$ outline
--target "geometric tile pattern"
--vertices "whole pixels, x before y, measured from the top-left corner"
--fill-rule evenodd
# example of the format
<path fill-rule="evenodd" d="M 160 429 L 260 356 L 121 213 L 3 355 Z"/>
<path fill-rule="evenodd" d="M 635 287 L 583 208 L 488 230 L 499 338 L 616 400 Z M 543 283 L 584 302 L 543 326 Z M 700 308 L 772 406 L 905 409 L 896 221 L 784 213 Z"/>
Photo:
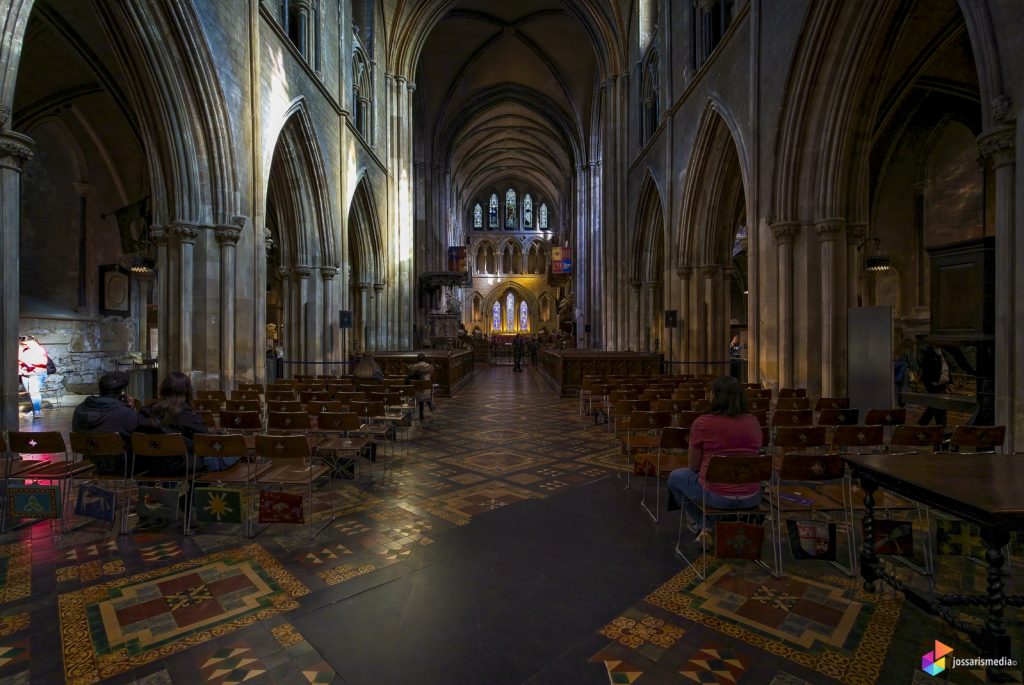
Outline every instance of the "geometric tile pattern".
<path fill-rule="evenodd" d="M 0 604 L 24 598 L 31 594 L 32 569 L 31 546 L 14 543 L 0 546 Z"/>
<path fill-rule="evenodd" d="M 703 685 L 723 685 L 727 683 L 736 683 L 744 671 L 744 659 L 736 652 L 731 649 L 713 646 L 705 646 L 699 650 L 696 656 L 692 658 L 680 672 L 683 676 Z"/>
<path fill-rule="evenodd" d="M 220 648 L 203 661 L 200 667 L 200 671 L 207 683 L 216 683 L 220 685 L 236 685 L 263 674 L 266 669 L 249 646 L 242 642 L 229 647 Z"/>
<path fill-rule="evenodd" d="M 65 651 L 65 669 L 68 680 L 85 680 L 109 677 L 207 640 L 210 631 L 223 634 L 296 607 L 295 599 L 310 592 L 258 545 L 218 553 L 59 596 L 60 627 Z"/>
<path fill-rule="evenodd" d="M 600 633 L 609 639 L 616 640 L 622 645 L 637 649 L 648 643 L 664 648 L 670 648 L 683 636 L 683 630 L 651 615 L 646 615 L 638 620 L 625 616 L 620 616 L 602 629 Z"/>

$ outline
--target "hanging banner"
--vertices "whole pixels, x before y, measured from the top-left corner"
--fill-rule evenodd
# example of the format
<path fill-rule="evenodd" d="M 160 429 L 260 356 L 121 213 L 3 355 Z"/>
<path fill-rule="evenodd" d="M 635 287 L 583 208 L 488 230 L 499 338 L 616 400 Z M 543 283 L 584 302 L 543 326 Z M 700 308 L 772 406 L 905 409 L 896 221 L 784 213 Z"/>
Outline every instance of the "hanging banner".
<path fill-rule="evenodd" d="M 552 274 L 572 274 L 572 249 L 567 247 L 554 247 L 552 250 Z"/>

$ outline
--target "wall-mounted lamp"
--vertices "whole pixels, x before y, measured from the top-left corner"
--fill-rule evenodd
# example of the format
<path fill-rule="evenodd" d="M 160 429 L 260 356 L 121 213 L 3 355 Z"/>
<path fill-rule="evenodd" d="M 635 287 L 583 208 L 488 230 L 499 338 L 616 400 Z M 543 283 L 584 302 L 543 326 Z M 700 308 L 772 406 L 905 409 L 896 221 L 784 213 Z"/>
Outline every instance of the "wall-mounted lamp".
<path fill-rule="evenodd" d="M 880 249 L 881 238 L 870 238 L 865 242 L 873 244 L 873 252 L 865 260 L 864 265 L 866 270 L 870 272 L 883 272 L 891 269 L 891 261 L 888 255 Z"/>

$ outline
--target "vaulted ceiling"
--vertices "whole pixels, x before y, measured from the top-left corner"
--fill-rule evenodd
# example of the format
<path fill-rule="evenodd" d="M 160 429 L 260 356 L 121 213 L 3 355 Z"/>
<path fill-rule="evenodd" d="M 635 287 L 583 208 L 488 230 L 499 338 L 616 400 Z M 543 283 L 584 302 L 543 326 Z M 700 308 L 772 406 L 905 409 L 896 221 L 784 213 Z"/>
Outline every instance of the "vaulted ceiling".
<path fill-rule="evenodd" d="M 518 0 L 510 3 L 487 0 L 459 0 L 433 29 L 424 44 L 416 75 L 416 130 L 421 139 L 420 153 L 451 173 L 455 208 L 461 212 L 475 199 L 509 182 L 536 188 L 556 209 L 565 206 L 574 166 L 587 162 L 596 87 L 599 77 L 597 47 L 577 11 L 564 0 Z"/>

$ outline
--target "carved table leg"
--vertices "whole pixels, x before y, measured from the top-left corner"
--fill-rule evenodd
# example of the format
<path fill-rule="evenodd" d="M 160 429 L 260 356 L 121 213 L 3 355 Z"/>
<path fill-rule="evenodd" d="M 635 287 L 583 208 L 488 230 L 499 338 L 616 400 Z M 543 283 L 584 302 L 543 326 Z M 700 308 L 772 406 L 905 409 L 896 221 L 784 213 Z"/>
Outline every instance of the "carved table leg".
<path fill-rule="evenodd" d="M 986 546 L 988 610 L 984 629 L 985 647 L 985 656 L 996 659 L 1002 656 L 1011 657 L 1010 637 L 1006 630 L 1004 611 L 1007 603 L 1003 580 L 1003 567 L 1005 560 L 1003 549 L 1009 540 L 1009 533 L 1003 530 L 982 526 L 982 538 Z M 989 680 L 1002 683 L 1008 674 L 1001 668 L 988 668 Z"/>
<path fill-rule="evenodd" d="M 874 495 L 878 486 L 867 478 L 861 478 L 861 485 L 864 491 L 863 539 L 861 554 L 861 574 L 864 580 L 864 591 L 871 593 L 876 592 L 875 582 L 878 577 L 878 559 L 875 554 L 874 539 Z"/>

